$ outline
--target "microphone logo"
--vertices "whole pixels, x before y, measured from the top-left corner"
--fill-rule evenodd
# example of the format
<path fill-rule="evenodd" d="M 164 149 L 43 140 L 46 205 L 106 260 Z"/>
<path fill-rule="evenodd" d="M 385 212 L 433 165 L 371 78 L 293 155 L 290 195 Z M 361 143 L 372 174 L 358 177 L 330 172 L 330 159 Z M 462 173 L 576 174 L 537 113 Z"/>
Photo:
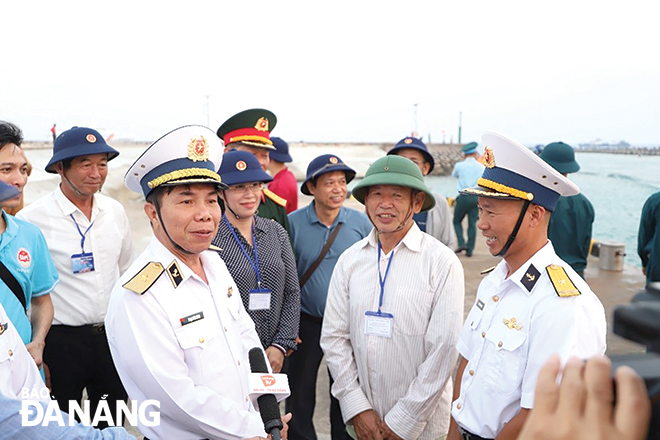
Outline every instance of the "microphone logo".
<path fill-rule="evenodd" d="M 264 375 L 262 376 L 261 377 L 261 381 L 263 382 L 264 386 L 269 387 L 276 383 L 276 378 L 270 375 Z"/>

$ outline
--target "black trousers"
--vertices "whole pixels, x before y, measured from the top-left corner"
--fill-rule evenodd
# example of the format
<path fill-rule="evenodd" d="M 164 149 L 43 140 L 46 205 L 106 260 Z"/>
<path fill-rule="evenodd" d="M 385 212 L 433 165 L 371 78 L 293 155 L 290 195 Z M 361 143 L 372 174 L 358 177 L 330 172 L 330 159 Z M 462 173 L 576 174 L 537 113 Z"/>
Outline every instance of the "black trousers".
<path fill-rule="evenodd" d="M 293 417 L 289 424 L 289 438 L 293 440 L 316 440 L 317 438 L 313 422 L 313 417 L 315 406 L 317 372 L 323 357 L 323 353 L 320 346 L 320 340 L 322 320 L 305 314 L 301 314 L 299 334 L 303 342 L 299 345 L 297 351 L 289 357 L 288 373 L 291 392 L 291 396 L 286 400 L 286 412 L 291 412 Z M 331 402 L 330 407 L 331 430 L 332 440 L 351 440 L 345 429 L 338 400 L 330 395 Z M 328 370 L 330 378 L 330 387 L 332 387 L 333 380 Z"/>
<path fill-rule="evenodd" d="M 62 411 L 68 412 L 69 401 L 81 402 L 83 389 L 87 387 L 87 392 L 90 403 L 90 422 L 94 417 L 99 401 L 103 399 L 107 401 L 114 422 L 116 419 L 116 400 L 127 400 L 127 394 L 122 385 L 113 363 L 103 324 L 76 326 L 53 325 L 47 335 L 44 353 L 44 361 L 49 367 L 51 376 L 52 396 L 57 402 Z M 96 427 L 103 428 L 108 426 L 108 422 L 100 421 Z"/>

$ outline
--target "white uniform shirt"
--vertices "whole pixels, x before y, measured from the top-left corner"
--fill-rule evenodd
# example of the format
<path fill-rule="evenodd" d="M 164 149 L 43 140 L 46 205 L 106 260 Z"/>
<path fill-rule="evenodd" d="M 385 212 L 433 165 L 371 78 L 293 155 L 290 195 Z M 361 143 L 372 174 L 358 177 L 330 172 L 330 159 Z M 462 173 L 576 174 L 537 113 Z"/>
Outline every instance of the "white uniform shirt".
<path fill-rule="evenodd" d="M 606 344 L 606 320 L 603 306 L 584 280 L 554 253 L 553 245 L 549 242 L 507 279 L 507 264 L 503 260 L 480 284 L 475 302 L 463 327 L 457 347 L 461 355 L 469 361 L 463 373 L 460 397 L 453 403 L 452 415 L 459 425 L 472 433 L 485 438 L 495 438 L 505 425 L 523 408 L 532 408 L 537 377 L 540 368 L 552 353 L 559 353 L 564 363 L 571 355 L 583 358 L 605 353 Z M 559 298 L 546 270 L 551 263 L 562 267 L 582 295 Z M 534 266 L 540 275 L 527 277 L 530 265 Z M 528 279 L 527 286 L 533 283 L 531 291 L 523 284 L 522 279 Z"/>
<path fill-rule="evenodd" d="M 78 326 L 103 322 L 112 288 L 119 277 L 131 264 L 134 254 L 128 218 L 122 205 L 115 200 L 100 194 L 94 194 L 91 221 L 62 193 L 59 185 L 56 190 L 31 204 L 20 211 L 16 216 L 38 226 L 45 237 L 54 262 L 60 277 L 60 283 L 51 293 L 54 310 L 54 325 Z M 72 215 L 83 234 L 94 223 L 86 234 L 84 247 L 86 253 L 93 252 L 95 271 L 73 274 L 72 255 L 81 253 L 81 236 L 71 216 Z"/>
<path fill-rule="evenodd" d="M 223 439 L 241 439 L 265 435 L 261 418 L 248 401 L 249 349 L 261 346 L 253 323 L 242 304 L 240 293 L 222 260 L 215 251 L 205 251 L 200 256 L 209 283 L 207 284 L 163 246 L 156 238 L 152 237 L 151 243 L 119 281 L 113 290 L 105 323 L 112 356 L 122 382 L 130 397 L 140 403 L 148 399 L 160 401 L 160 426 L 149 427 L 138 424 L 139 430 L 149 438 L 196 439 L 200 438 Z M 150 262 L 159 262 L 166 268 L 175 260 L 180 271 L 181 280 L 177 287 L 166 270 L 144 294 L 140 295 L 121 287 Z M 203 317 L 183 326 L 182 319 L 201 313 Z"/>
<path fill-rule="evenodd" d="M 455 367 L 457 356 L 455 345 L 463 318 L 464 282 L 462 267 L 454 252 L 429 235 L 422 233 L 414 223 L 410 230 L 396 248 L 378 261 L 377 240 L 375 231 L 345 251 L 338 260 L 331 278 L 321 337 L 321 344 L 334 381 L 332 393 L 339 400 L 344 420 L 348 423 L 355 415 L 372 408 L 397 435 L 405 439 L 436 439 L 448 432 L 452 387 L 451 375 Z M 380 292 L 378 262 L 384 277 L 389 259 L 393 258 L 385 283 L 382 312 L 394 314 L 393 335 L 389 338 L 365 334 L 365 312 L 378 310 Z"/>
<path fill-rule="evenodd" d="M 43 381 L 34 361 L 25 346 L 1 304 L 0 305 L 0 347 L 0 394 L 13 399 L 29 400 L 50 401 L 50 394 Z"/>

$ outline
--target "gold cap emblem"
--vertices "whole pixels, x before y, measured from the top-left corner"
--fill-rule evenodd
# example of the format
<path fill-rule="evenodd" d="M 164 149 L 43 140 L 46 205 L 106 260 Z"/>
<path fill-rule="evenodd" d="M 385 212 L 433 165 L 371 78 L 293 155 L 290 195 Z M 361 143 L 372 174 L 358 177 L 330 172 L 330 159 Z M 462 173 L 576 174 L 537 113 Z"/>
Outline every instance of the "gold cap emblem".
<path fill-rule="evenodd" d="M 200 161 L 204 161 L 208 160 L 209 156 L 209 150 L 207 140 L 202 136 L 199 138 L 193 138 L 188 145 L 188 158 L 194 162 Z"/>
<path fill-rule="evenodd" d="M 410 138 L 406 138 L 404 141 L 405 144 L 410 144 L 414 141 Z"/>
<path fill-rule="evenodd" d="M 486 146 L 484 150 L 484 163 L 487 168 L 494 168 L 495 166 L 495 162 L 494 155 L 492 149 L 488 146 Z"/>
<path fill-rule="evenodd" d="M 269 123 L 268 119 L 264 117 L 260 117 L 254 127 L 256 130 L 261 131 L 269 131 Z"/>
<path fill-rule="evenodd" d="M 338 159 L 336 157 L 332 156 L 329 158 L 329 162 L 332 164 L 336 164 L 338 163 Z"/>
<path fill-rule="evenodd" d="M 86 140 L 90 143 L 95 143 L 97 139 L 94 134 L 89 134 L 86 136 Z"/>
<path fill-rule="evenodd" d="M 247 164 L 242 160 L 239 160 L 236 164 L 236 169 L 240 170 L 238 171 L 243 171 L 247 168 Z"/>

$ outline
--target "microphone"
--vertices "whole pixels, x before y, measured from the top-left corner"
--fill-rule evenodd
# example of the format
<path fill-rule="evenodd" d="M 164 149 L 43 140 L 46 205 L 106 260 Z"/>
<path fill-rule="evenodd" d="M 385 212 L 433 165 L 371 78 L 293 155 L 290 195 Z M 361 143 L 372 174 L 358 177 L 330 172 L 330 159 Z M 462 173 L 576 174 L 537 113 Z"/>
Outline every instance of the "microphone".
<path fill-rule="evenodd" d="M 273 440 L 281 440 L 280 430 L 283 428 L 283 425 L 276 397 L 272 394 L 264 394 L 257 398 L 260 413 L 266 433 L 271 434 Z M 249 361 L 252 373 L 269 373 L 262 349 L 256 347 L 249 350 Z"/>

